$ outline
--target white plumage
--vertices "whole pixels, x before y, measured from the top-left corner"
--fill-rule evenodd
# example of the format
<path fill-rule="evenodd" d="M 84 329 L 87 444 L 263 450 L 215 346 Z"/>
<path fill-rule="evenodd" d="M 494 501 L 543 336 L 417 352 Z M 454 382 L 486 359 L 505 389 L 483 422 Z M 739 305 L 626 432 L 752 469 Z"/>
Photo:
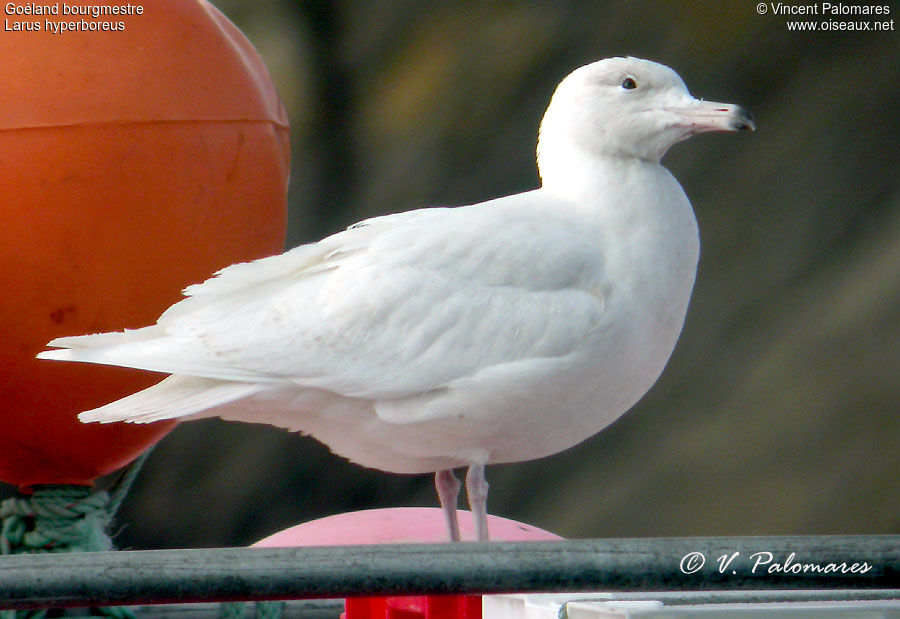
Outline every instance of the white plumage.
<path fill-rule="evenodd" d="M 468 489 L 482 539 L 486 539 L 484 464 L 534 459 L 561 451 L 598 432 L 629 409 L 656 381 L 671 353 L 683 324 L 696 270 L 698 239 L 693 211 L 679 184 L 658 162 L 670 145 L 700 131 L 752 128 L 750 117 L 737 106 L 693 100 L 677 74 L 662 65 L 632 58 L 611 58 L 577 69 L 560 84 L 542 122 L 539 144 L 540 189 L 465 207 L 423 209 L 370 219 L 325 239 L 269 258 L 228 267 L 206 282 L 186 288 L 185 299 L 166 310 L 155 325 L 133 331 L 58 338 L 38 357 L 133 367 L 173 374 L 158 385 L 78 416 L 83 422 L 148 421 L 213 416 L 275 425 L 313 435 L 337 453 L 363 465 L 400 473 L 437 472 L 438 489 L 454 537 L 456 487 L 450 468 L 469 466 Z"/>

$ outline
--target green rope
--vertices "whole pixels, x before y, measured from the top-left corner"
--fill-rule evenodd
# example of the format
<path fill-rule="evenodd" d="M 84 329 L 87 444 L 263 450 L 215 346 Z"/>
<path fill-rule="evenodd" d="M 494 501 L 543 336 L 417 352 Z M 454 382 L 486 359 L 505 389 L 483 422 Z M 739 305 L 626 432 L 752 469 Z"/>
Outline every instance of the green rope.
<path fill-rule="evenodd" d="M 31 497 L 13 497 L 0 502 L 0 517 L 3 523 L 0 532 L 0 553 L 7 554 L 94 551 L 110 550 L 113 546 L 105 530 L 112 516 L 107 510 L 109 505 L 109 496 L 106 490 L 92 494 L 90 486 L 48 485 L 37 487 Z"/>
<path fill-rule="evenodd" d="M 0 502 L 0 554 L 22 554 L 101 551 L 112 550 L 113 544 L 106 530 L 148 455 L 149 450 L 128 466 L 120 477 L 109 489 L 95 492 L 89 486 L 61 485 L 36 486 L 32 495 L 12 497 Z M 47 616 L 47 610 L 32 610 L 24 611 L 0 610 L 0 619 L 41 619 Z M 97 609 L 99 616 L 129 619 L 135 616 L 132 610 L 126 607 L 105 607 Z"/>
<path fill-rule="evenodd" d="M 244 602 L 224 602 L 220 604 L 219 611 L 219 615 L 220 619 L 244 619 L 246 606 Z"/>
<path fill-rule="evenodd" d="M 262 601 L 255 604 L 255 619 L 281 619 L 285 607 L 285 603 L 280 601 Z"/>
<path fill-rule="evenodd" d="M 148 450 L 126 468 L 109 489 L 95 492 L 89 486 L 59 485 L 36 486 L 32 495 L 8 498 L 0 503 L 0 554 L 19 554 L 106 551 L 114 548 L 107 529 L 151 450 Z M 257 602 L 254 613 L 255 619 L 281 619 L 284 607 L 284 602 Z M 0 619 L 43 619 L 47 617 L 48 610 L 0 610 Z M 130 607 L 114 606 L 94 609 L 99 616 L 121 619 L 135 619 L 135 613 Z M 224 619 L 236 619 L 245 617 L 246 604 L 238 602 L 220 604 L 220 616 Z"/>
<path fill-rule="evenodd" d="M 254 619 L 281 619 L 285 608 L 285 603 L 280 601 L 261 601 L 254 604 Z M 219 615 L 220 619 L 245 619 L 246 604 L 242 602 L 229 602 L 227 603 L 221 603 Z"/>

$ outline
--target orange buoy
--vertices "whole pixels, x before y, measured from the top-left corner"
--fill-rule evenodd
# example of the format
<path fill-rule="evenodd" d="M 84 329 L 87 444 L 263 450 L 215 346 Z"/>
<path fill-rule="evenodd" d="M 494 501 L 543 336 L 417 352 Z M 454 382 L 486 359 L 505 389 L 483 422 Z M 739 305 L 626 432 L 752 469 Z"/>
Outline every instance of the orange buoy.
<path fill-rule="evenodd" d="M 54 337 L 138 327 L 153 322 L 186 285 L 202 281 L 222 266 L 280 252 L 284 241 L 289 154 L 289 122 L 261 59 L 239 30 L 205 0 L 144 0 L 141 13 L 101 15 L 7 15 L 7 23 L 36 22 L 41 28 L 12 30 L 0 38 L 4 75 L 0 98 L 0 473 L 0 480 L 25 488 L 39 484 L 88 484 L 129 462 L 172 429 L 171 421 L 144 426 L 80 424 L 75 415 L 154 384 L 162 376 L 134 370 L 39 361 L 34 357 Z M 93 6 L 83 2 L 66 2 L 66 7 Z"/>

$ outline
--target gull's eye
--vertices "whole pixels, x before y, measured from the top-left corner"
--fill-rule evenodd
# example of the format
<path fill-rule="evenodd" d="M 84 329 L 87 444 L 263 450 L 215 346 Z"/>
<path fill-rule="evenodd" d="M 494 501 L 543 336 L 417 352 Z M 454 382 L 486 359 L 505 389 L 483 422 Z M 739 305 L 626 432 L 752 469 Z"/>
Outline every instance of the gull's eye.
<path fill-rule="evenodd" d="M 625 77 L 621 84 L 621 87 L 626 90 L 631 90 L 637 88 L 637 84 L 633 77 L 627 76 L 629 77 Z"/>

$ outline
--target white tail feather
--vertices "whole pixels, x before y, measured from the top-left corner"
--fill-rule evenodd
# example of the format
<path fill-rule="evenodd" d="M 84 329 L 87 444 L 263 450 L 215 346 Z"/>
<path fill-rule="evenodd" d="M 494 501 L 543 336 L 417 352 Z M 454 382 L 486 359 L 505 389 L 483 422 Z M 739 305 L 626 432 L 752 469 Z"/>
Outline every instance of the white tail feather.
<path fill-rule="evenodd" d="M 172 338 L 166 334 L 162 327 L 156 325 L 136 330 L 57 338 L 48 344 L 65 348 L 43 351 L 36 356 L 40 359 L 89 363 L 127 367 L 162 373 L 205 377 L 222 381 L 256 382 L 279 382 L 284 379 L 251 370 L 231 367 L 226 364 L 193 355 L 172 345 Z"/>
<path fill-rule="evenodd" d="M 205 378 L 178 375 L 168 377 L 156 385 L 101 407 L 80 413 L 78 417 L 83 423 L 95 422 L 106 423 L 123 421 L 137 423 L 149 423 L 162 420 L 186 417 L 255 394 L 264 387 L 249 383 L 237 383 Z"/>
<path fill-rule="evenodd" d="M 120 345 L 126 343 L 146 340 L 164 336 L 164 331 L 159 327 L 155 325 L 148 327 L 132 330 L 127 329 L 123 332 L 111 332 L 86 335 L 59 337 L 50 341 L 47 345 L 51 347 L 76 349 L 108 347 Z M 45 353 L 41 353 L 38 358 L 59 358 L 57 357 L 41 357 Z"/>

